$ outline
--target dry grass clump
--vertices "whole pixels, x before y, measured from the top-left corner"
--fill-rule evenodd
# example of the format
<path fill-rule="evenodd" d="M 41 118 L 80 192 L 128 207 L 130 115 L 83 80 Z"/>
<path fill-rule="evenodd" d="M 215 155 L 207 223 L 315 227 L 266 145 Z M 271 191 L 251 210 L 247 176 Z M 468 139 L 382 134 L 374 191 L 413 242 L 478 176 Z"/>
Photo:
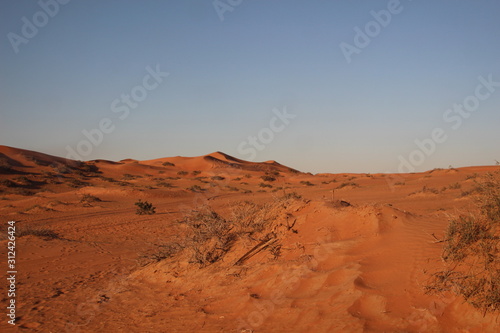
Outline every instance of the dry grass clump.
<path fill-rule="evenodd" d="M 191 261 L 198 264 L 202 267 L 212 264 L 220 260 L 230 249 L 236 237 L 231 221 L 225 219 L 208 206 L 204 206 L 199 209 L 193 211 L 187 215 L 180 222 L 184 224 L 188 227 L 189 239 L 185 245 L 192 251 Z"/>
<path fill-rule="evenodd" d="M 182 219 L 179 222 L 187 227 L 187 235 L 181 247 L 190 252 L 192 263 L 200 264 L 200 267 L 205 267 L 222 260 L 226 254 L 230 251 L 237 240 L 246 237 L 250 237 L 254 241 L 265 237 L 271 233 L 273 224 L 278 218 L 279 214 L 288 208 L 290 204 L 300 198 L 297 194 L 279 198 L 264 204 L 258 204 L 248 201 L 238 202 L 231 205 L 232 209 L 228 216 L 223 216 L 207 205 L 202 206 L 190 212 Z"/>
<path fill-rule="evenodd" d="M 46 240 L 57 239 L 61 239 L 60 235 L 51 229 L 44 227 L 24 226 L 26 227 L 19 228 L 19 229 L 16 234 L 17 237 L 21 237 L 29 235 L 40 237 Z"/>
<path fill-rule="evenodd" d="M 276 180 L 276 177 L 266 174 L 266 175 L 261 176 L 260 178 L 265 181 L 271 182 Z"/>
<path fill-rule="evenodd" d="M 80 203 L 87 207 L 91 207 L 92 205 L 92 203 L 98 202 L 102 202 L 102 200 L 96 196 L 86 193 L 87 194 L 83 194 L 82 198 L 80 199 Z"/>
<path fill-rule="evenodd" d="M 464 297 L 467 302 L 484 312 L 496 312 L 500 310 L 500 229 L 500 173 L 486 175 L 485 179 L 478 183 L 478 196 L 477 200 L 479 212 L 475 214 L 462 215 L 451 220 L 446 233 L 445 243 L 442 256 L 445 266 L 444 270 L 433 274 L 431 284 L 425 288 L 430 292 L 451 290 Z"/>
<path fill-rule="evenodd" d="M 341 183 L 339 186 L 338 185 L 336 189 L 340 189 L 346 187 L 352 187 L 354 188 L 359 187 L 359 184 L 354 182 L 345 182 Z"/>
<path fill-rule="evenodd" d="M 141 267 L 149 264 L 173 257 L 177 254 L 184 249 L 184 245 L 178 242 L 169 242 L 165 244 L 159 245 L 155 252 L 141 255 L 138 259 L 138 263 Z"/>

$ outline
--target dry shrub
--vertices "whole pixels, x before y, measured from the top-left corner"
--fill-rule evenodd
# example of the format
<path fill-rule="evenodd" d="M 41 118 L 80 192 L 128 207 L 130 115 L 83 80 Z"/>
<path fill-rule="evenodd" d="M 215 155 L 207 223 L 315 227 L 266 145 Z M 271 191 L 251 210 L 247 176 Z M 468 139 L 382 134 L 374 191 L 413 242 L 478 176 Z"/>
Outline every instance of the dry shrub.
<path fill-rule="evenodd" d="M 216 212 L 212 207 L 206 205 L 190 212 L 179 222 L 187 226 L 188 231 L 187 240 L 182 246 L 191 252 L 191 261 L 204 267 L 219 261 L 230 251 L 236 240 L 245 236 L 249 236 L 253 239 L 258 239 L 262 236 L 268 234 L 272 228 L 273 222 L 277 220 L 278 216 L 300 197 L 296 194 L 284 196 L 263 204 L 258 204 L 248 201 L 238 202 L 231 205 L 232 209 L 228 217 L 225 217 Z"/>
<path fill-rule="evenodd" d="M 500 220 L 500 172 L 495 174 L 488 174 L 478 185 L 478 196 L 477 200 L 479 213 L 464 215 L 451 219 L 446 235 L 442 258 L 445 263 L 445 270 L 433 274 L 431 284 L 425 288 L 430 292 L 435 291 L 446 291 L 450 290 L 464 297 L 467 302 L 484 312 L 496 312 L 500 310 L 500 260 L 499 256 Z"/>
<path fill-rule="evenodd" d="M 92 203 L 98 202 L 102 202 L 102 200 L 96 196 L 86 193 L 87 194 L 83 194 L 82 198 L 80 199 L 80 203 L 88 207 L 92 206 Z"/>
<path fill-rule="evenodd" d="M 143 201 L 140 199 L 134 204 L 137 206 L 136 213 L 138 215 L 151 215 L 156 213 L 155 211 L 156 207 L 153 206 L 153 204 L 147 201 Z"/>
<path fill-rule="evenodd" d="M 209 206 L 202 206 L 200 209 L 194 210 L 180 221 L 188 227 L 189 233 L 187 247 L 191 249 L 192 253 L 191 261 L 199 264 L 203 267 L 218 261 L 230 250 L 232 244 L 236 237 L 231 222 L 225 219 L 217 213 Z"/>
<path fill-rule="evenodd" d="M 149 264 L 173 257 L 184 249 L 184 244 L 177 242 L 169 242 L 158 246 L 154 252 L 146 254 L 141 255 L 138 259 L 138 264 L 141 266 L 145 266 Z"/>
<path fill-rule="evenodd" d="M 56 232 L 51 229 L 44 227 L 39 227 L 29 226 L 30 225 L 20 228 L 18 232 L 17 230 L 16 237 L 21 237 L 29 235 L 40 237 L 46 240 L 55 239 L 60 239 L 60 235 Z"/>

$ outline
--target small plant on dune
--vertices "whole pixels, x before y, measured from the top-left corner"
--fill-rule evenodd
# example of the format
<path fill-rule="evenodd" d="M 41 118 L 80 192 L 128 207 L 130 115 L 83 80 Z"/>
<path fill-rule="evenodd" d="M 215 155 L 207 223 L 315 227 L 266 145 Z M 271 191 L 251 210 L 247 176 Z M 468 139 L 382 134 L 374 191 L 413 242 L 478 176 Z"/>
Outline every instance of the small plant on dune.
<path fill-rule="evenodd" d="M 309 181 L 301 181 L 300 184 L 308 186 L 313 186 L 316 184 L 314 184 Z"/>
<path fill-rule="evenodd" d="M 425 184 L 422 188 L 422 190 L 413 192 L 408 194 L 409 196 L 414 195 L 420 193 L 428 194 L 430 193 L 435 194 L 439 194 L 440 192 L 440 190 L 439 189 L 427 187 Z"/>
<path fill-rule="evenodd" d="M 171 188 L 174 186 L 171 183 L 162 181 L 160 183 L 159 181 L 156 185 L 156 186 L 161 187 Z"/>
<path fill-rule="evenodd" d="M 116 180 L 110 177 L 105 177 L 101 176 L 100 178 L 104 181 L 106 181 L 112 183 L 116 182 Z"/>
<path fill-rule="evenodd" d="M 271 182 L 276 180 L 277 179 L 273 176 L 269 175 L 265 175 L 260 177 L 263 181 L 266 181 Z"/>
<path fill-rule="evenodd" d="M 143 201 L 140 199 L 134 204 L 137 206 L 136 214 L 141 215 L 151 215 L 156 213 L 155 210 L 156 209 L 151 202 Z"/>
<path fill-rule="evenodd" d="M 182 176 L 188 175 L 188 172 L 186 171 L 179 171 L 178 170 L 177 175 Z"/>
<path fill-rule="evenodd" d="M 173 166 L 171 167 L 175 166 L 175 164 L 167 161 L 165 162 L 163 162 L 162 165 L 165 166 Z"/>
<path fill-rule="evenodd" d="M 270 184 L 265 183 L 261 182 L 259 185 L 260 187 L 264 188 L 268 187 L 266 188 L 271 188 L 274 187 Z"/>
<path fill-rule="evenodd" d="M 475 174 L 467 175 L 465 179 L 468 180 L 473 179 L 477 179 L 475 178 L 479 177 L 478 173 L 473 173 Z"/>
<path fill-rule="evenodd" d="M 192 174 L 193 176 L 197 176 L 197 175 L 201 174 L 201 171 L 197 170 L 193 171 Z"/>
<path fill-rule="evenodd" d="M 128 174 L 124 174 L 122 178 L 122 179 L 126 181 L 127 180 L 133 180 L 141 177 L 139 176 L 130 174 L 126 173 Z"/>
<path fill-rule="evenodd" d="M 302 195 L 299 194 L 295 192 L 289 192 L 291 193 L 286 193 L 284 196 L 285 199 L 293 199 L 298 200 L 302 198 Z"/>
<path fill-rule="evenodd" d="M 439 190 L 435 188 L 430 188 L 425 185 L 424 185 L 422 189 L 422 193 L 428 193 L 439 194 Z"/>
<path fill-rule="evenodd" d="M 91 184 L 80 180 L 78 179 L 72 179 L 66 184 L 69 186 L 73 188 L 80 188 L 88 186 L 91 186 Z"/>
<path fill-rule="evenodd" d="M 54 163 L 56 164 L 52 164 L 51 166 L 56 173 L 59 174 L 68 174 L 72 173 L 72 170 L 67 165 L 60 163 Z"/>
<path fill-rule="evenodd" d="M 221 176 L 214 176 L 210 178 L 213 180 L 218 181 L 225 180 L 225 177 Z"/>
<path fill-rule="evenodd" d="M 359 187 L 359 184 L 358 184 L 354 182 L 344 182 L 342 183 L 336 188 L 339 189 L 350 186 L 351 187 Z"/>
<path fill-rule="evenodd" d="M 433 274 L 431 282 L 426 288 L 428 292 L 438 292 L 450 290 L 462 296 L 467 302 L 484 312 L 500 312 L 500 249 L 498 245 L 500 237 L 500 173 L 486 175 L 484 180 L 479 183 L 477 204 L 479 213 L 463 215 L 451 219 L 445 236 L 442 257 L 445 264 L 444 270 Z"/>
<path fill-rule="evenodd" d="M 184 249 L 185 245 L 178 242 L 168 242 L 168 243 L 160 245 L 158 247 L 154 252 L 141 255 L 138 260 L 140 266 L 144 266 L 149 264 L 174 257 L 176 255 Z"/>
<path fill-rule="evenodd" d="M 101 202 L 102 200 L 96 196 L 89 194 L 83 194 L 82 198 L 80 199 L 80 203 L 81 203 L 86 206 L 91 206 L 92 203 L 97 202 Z"/>
<path fill-rule="evenodd" d="M 190 187 L 187 189 L 193 192 L 200 193 L 205 191 L 205 189 L 204 189 L 198 185 L 194 185 Z"/>
<path fill-rule="evenodd" d="M 459 189 L 461 188 L 461 184 L 457 182 L 456 183 L 450 184 L 448 188 L 451 189 Z"/>
<path fill-rule="evenodd" d="M 60 239 L 61 238 L 59 234 L 51 229 L 45 227 L 25 226 L 26 227 L 21 227 L 17 233 L 16 232 L 17 237 L 21 237 L 29 235 L 40 237 L 46 240 L 56 239 Z"/>

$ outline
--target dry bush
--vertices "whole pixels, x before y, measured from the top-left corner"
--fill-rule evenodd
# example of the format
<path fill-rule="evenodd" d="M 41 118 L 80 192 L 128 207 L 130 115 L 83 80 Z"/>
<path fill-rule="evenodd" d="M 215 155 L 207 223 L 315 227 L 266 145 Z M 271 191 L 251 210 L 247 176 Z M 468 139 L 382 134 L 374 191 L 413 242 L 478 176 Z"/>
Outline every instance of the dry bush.
<path fill-rule="evenodd" d="M 273 176 L 269 175 L 266 174 L 266 175 L 260 177 L 262 180 L 270 182 L 274 181 L 277 179 Z"/>
<path fill-rule="evenodd" d="M 136 214 L 139 215 L 151 215 L 156 213 L 155 211 L 156 207 L 153 206 L 153 204 L 147 201 L 142 201 L 140 198 L 135 204 L 138 208 L 137 207 Z"/>
<path fill-rule="evenodd" d="M 339 189 L 350 186 L 353 187 L 359 187 L 359 184 L 354 182 L 345 182 L 341 183 L 339 186 L 338 185 L 336 189 Z"/>
<path fill-rule="evenodd" d="M 82 198 L 80 199 L 80 203 L 87 207 L 92 206 L 92 203 L 98 202 L 102 202 L 102 200 L 96 196 L 92 195 L 87 193 L 88 194 L 83 194 Z"/>
<path fill-rule="evenodd" d="M 29 235 L 40 237 L 46 240 L 55 239 L 60 239 L 60 235 L 54 231 L 48 228 L 42 227 L 24 226 L 26 227 L 19 228 L 19 229 L 16 234 L 17 237 L 21 237 Z"/>
<path fill-rule="evenodd" d="M 183 247 L 187 249 L 191 252 L 191 262 L 196 263 L 203 267 L 210 265 L 223 259 L 224 257 L 231 249 L 236 240 L 245 236 L 249 236 L 255 240 L 263 237 L 271 231 L 273 222 L 277 220 L 278 216 L 301 196 L 292 193 L 291 195 L 275 199 L 264 204 L 258 204 L 248 201 L 238 202 L 231 205 L 232 209 L 230 215 L 225 217 L 214 211 L 212 207 L 206 205 L 190 212 L 179 222 L 187 226 L 188 234 Z M 278 252 L 274 253 L 275 257 Z"/>
<path fill-rule="evenodd" d="M 171 188 L 174 187 L 171 183 L 162 181 L 161 181 L 157 183 L 156 182 L 156 186 L 161 187 Z"/>
<path fill-rule="evenodd" d="M 462 296 L 469 303 L 484 312 L 496 312 L 500 310 L 500 260 L 499 256 L 500 222 L 500 172 L 495 174 L 488 174 L 478 185 L 478 196 L 477 200 L 479 212 L 475 214 L 462 215 L 451 220 L 446 233 L 445 243 L 442 256 L 445 266 L 444 270 L 433 274 L 431 282 L 426 288 L 429 292 L 450 290 Z"/>
<path fill-rule="evenodd" d="M 188 242 L 187 246 L 192 252 L 192 262 L 199 264 L 203 267 L 218 261 L 229 251 L 236 235 L 233 231 L 233 227 L 230 222 L 225 219 L 208 206 L 203 206 L 198 209 L 193 211 L 185 216 L 180 222 L 186 225 L 189 231 Z"/>
<path fill-rule="evenodd" d="M 178 242 L 169 242 L 165 244 L 159 245 L 155 252 L 150 253 L 141 255 L 138 259 L 138 263 L 141 267 L 149 264 L 173 257 L 183 250 L 185 245 Z"/>

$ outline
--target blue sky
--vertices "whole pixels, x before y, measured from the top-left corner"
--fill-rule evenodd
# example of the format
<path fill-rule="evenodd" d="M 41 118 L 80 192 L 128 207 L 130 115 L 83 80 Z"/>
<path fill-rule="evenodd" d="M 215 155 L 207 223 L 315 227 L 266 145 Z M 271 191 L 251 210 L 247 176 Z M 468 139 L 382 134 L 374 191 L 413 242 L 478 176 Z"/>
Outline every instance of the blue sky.
<path fill-rule="evenodd" d="M 219 150 L 240 158 L 257 161 L 274 160 L 307 172 L 387 172 L 406 171 L 409 163 L 417 172 L 447 166 L 490 165 L 500 158 L 500 86 L 478 88 L 486 97 L 461 121 L 442 118 L 447 110 L 473 96 L 482 79 L 500 83 L 500 1 L 396 1 L 281 1 L 219 0 L 218 13 L 212 1 L 122 1 L 42 0 L 37 1 L 1 1 L 0 6 L 0 144 L 66 156 L 71 149 L 85 160 L 101 158 L 119 160 L 124 158 L 149 159 L 170 156 L 198 156 Z M 355 47 L 356 27 L 372 36 L 367 46 L 359 47 L 348 62 L 340 46 L 342 42 Z M 134 89 L 137 94 L 146 91 L 123 120 L 115 107 L 127 105 L 121 99 L 124 94 L 131 96 Z M 143 81 L 149 73 L 147 68 L 167 73 L 153 90 L 145 90 Z M 390 13 L 390 21 L 384 26 L 375 20 L 372 11 Z M 441 128 L 447 140 L 430 144 L 432 130 Z M 105 118 L 107 133 L 94 134 Z M 285 111 L 292 116 L 284 121 L 275 118 Z M 35 34 L 25 26 L 27 21 L 39 31 Z M 95 135 L 93 144 L 81 131 Z M 429 144 L 419 149 L 414 140 Z M 44 3 L 53 17 L 43 12 Z M 150 86 L 155 82 L 151 76 L 146 80 Z M 255 146 L 248 137 L 258 140 Z"/>

